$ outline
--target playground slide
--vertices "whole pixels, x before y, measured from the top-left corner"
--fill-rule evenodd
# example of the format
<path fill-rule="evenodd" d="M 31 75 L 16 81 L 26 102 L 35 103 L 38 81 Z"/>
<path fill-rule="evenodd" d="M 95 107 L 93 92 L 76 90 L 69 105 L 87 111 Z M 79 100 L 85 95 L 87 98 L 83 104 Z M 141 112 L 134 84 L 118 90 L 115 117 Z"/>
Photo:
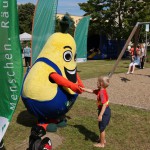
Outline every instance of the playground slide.
<path fill-rule="evenodd" d="M 97 55 L 98 52 L 94 52 L 88 56 L 88 59 L 92 59 L 93 57 Z"/>

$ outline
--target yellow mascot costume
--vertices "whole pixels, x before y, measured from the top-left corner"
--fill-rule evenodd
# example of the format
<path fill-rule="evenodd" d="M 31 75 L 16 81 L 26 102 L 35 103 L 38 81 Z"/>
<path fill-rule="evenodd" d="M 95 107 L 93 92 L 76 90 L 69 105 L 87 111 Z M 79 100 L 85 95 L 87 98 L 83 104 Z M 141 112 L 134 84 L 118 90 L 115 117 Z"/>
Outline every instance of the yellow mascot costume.
<path fill-rule="evenodd" d="M 28 111 L 38 118 L 38 124 L 43 127 L 48 131 L 53 132 L 57 130 L 57 127 L 66 126 L 66 122 L 65 115 L 73 105 L 77 97 L 83 91 L 79 88 L 84 86 L 83 85 L 77 73 L 76 54 L 76 45 L 74 39 L 70 34 L 66 33 L 68 29 L 69 25 L 69 19 L 65 15 L 61 22 L 62 28 L 62 32 L 55 33 L 51 36 L 49 38 L 38 57 L 36 61 L 26 76 L 24 80 L 22 91 L 22 99 Z"/>

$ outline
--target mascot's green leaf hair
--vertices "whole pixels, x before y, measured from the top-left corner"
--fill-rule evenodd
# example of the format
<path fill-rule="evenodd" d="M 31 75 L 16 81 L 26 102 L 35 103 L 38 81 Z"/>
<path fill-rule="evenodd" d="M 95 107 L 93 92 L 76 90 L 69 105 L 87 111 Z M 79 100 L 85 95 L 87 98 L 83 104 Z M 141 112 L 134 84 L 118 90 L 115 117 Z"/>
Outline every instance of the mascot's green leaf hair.
<path fill-rule="evenodd" d="M 70 26 L 71 28 L 72 22 L 69 16 L 65 15 L 60 22 L 60 32 L 64 33 L 68 33 Z"/>

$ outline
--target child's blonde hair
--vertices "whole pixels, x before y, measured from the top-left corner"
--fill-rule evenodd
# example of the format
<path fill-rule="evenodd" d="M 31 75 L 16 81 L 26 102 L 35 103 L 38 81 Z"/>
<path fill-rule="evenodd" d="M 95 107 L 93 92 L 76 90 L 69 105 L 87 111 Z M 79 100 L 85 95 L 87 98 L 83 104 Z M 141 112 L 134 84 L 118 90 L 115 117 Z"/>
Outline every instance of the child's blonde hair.
<path fill-rule="evenodd" d="M 109 85 L 109 77 L 107 76 L 102 76 L 98 77 L 99 86 L 102 81 L 103 84 L 103 88 L 107 88 Z"/>

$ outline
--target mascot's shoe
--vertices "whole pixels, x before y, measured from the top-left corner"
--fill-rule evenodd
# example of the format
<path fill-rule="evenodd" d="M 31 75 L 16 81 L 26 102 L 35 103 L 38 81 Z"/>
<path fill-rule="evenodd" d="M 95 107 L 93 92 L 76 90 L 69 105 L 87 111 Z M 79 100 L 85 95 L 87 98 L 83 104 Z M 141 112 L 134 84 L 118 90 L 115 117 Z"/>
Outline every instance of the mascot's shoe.
<path fill-rule="evenodd" d="M 57 130 L 57 124 L 53 123 L 49 123 L 46 128 L 46 131 L 49 132 L 56 132 Z"/>
<path fill-rule="evenodd" d="M 67 125 L 67 121 L 65 120 L 62 121 L 57 124 L 57 127 L 66 127 Z"/>
<path fill-rule="evenodd" d="M 58 127 L 66 127 L 67 125 L 67 120 L 64 118 L 60 120 L 59 121 L 54 119 L 55 120 L 49 120 L 49 123 L 43 124 L 38 124 L 38 126 L 42 126 L 45 130 L 45 131 L 50 132 L 56 132 Z"/>

